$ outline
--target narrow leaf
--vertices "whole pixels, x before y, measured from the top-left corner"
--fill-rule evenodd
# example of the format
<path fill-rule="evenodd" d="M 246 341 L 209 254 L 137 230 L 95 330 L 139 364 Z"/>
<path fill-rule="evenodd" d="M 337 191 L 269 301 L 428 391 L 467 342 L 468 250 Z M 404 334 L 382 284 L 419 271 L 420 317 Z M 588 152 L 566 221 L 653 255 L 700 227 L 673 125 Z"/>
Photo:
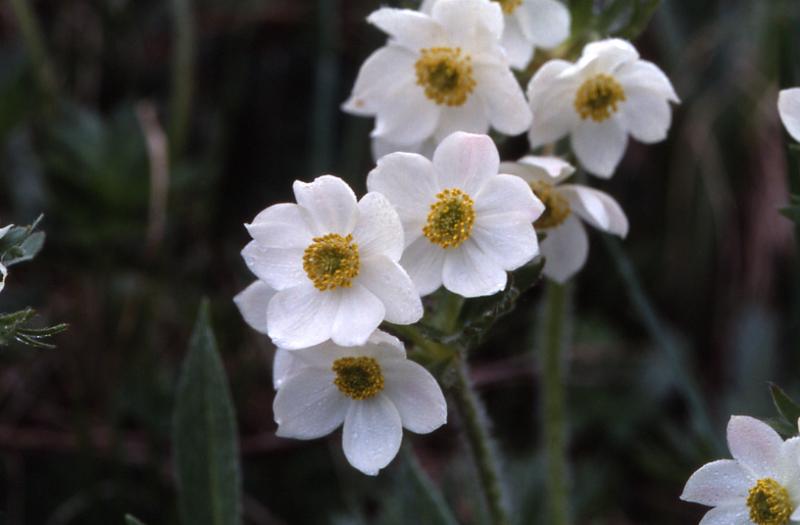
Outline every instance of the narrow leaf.
<path fill-rule="evenodd" d="M 144 525 L 143 522 L 142 522 L 135 517 L 129 514 L 125 515 L 125 525 Z"/>
<path fill-rule="evenodd" d="M 210 324 L 208 303 L 204 302 L 200 310 L 178 386 L 174 417 L 174 443 L 179 505 L 182 522 L 186 525 L 239 525 L 241 521 L 241 503 L 240 471 L 235 416 L 223 367 L 217 352 L 216 342 Z"/>
<path fill-rule="evenodd" d="M 800 419 L 800 405 L 789 397 L 779 386 L 773 383 L 770 383 L 770 391 L 774 405 L 779 413 L 786 422 L 790 425 L 793 430 L 793 434 L 797 432 L 798 419 Z"/>

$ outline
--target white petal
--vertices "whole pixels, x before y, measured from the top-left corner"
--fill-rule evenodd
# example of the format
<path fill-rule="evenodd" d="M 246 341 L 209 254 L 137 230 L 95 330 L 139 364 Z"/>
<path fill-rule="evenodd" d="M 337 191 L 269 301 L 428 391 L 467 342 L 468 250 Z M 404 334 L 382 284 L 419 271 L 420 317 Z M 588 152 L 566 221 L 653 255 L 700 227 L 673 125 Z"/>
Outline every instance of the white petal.
<path fill-rule="evenodd" d="M 478 194 L 474 196 L 476 221 L 485 226 L 501 227 L 505 223 L 517 221 L 532 223 L 544 212 L 544 206 L 539 199 L 535 196 L 528 183 L 515 175 L 499 174 L 489 179 Z"/>
<path fill-rule="evenodd" d="M 2 239 L 6 234 L 13 226 L 13 224 L 10 224 L 6 226 L 1 228 L 0 229 L 0 239 Z"/>
<path fill-rule="evenodd" d="M 341 297 L 339 309 L 332 327 L 331 338 L 337 345 L 348 346 L 362 345 L 383 320 L 385 315 L 385 308 L 381 300 L 363 286 L 357 282 L 349 288 L 343 288 L 335 290 Z"/>
<path fill-rule="evenodd" d="M 639 88 L 625 89 L 626 99 L 620 107 L 620 117 L 623 125 L 634 138 L 644 143 L 654 143 L 664 140 L 670 127 L 672 114 L 669 104 L 662 96 L 650 90 Z"/>
<path fill-rule="evenodd" d="M 310 217 L 304 209 L 293 203 L 281 203 L 269 207 L 258 214 L 250 224 L 244 224 L 252 238 L 264 247 L 286 248 L 307 247 L 311 242 L 313 236 Z"/>
<path fill-rule="evenodd" d="M 442 279 L 445 288 L 466 298 L 492 295 L 504 289 L 507 281 L 507 274 L 493 258 L 482 251 L 478 245 L 471 238 L 458 247 L 446 250 Z"/>
<path fill-rule="evenodd" d="M 392 401 L 400 415 L 403 427 L 413 432 L 422 434 L 431 432 L 447 422 L 447 404 L 441 389 L 439 385 L 434 378 L 425 368 L 410 360 L 394 361 L 389 365 L 382 368 L 385 381 L 384 393 Z"/>
<path fill-rule="evenodd" d="M 730 505 L 721 507 L 717 507 L 708 511 L 698 525 L 752 525 L 749 515 L 749 510 L 743 502 L 738 504 Z"/>
<path fill-rule="evenodd" d="M 447 107 L 442 110 L 440 120 L 434 134 L 436 142 L 440 142 L 453 133 L 460 131 L 483 134 L 489 130 L 489 121 L 482 101 L 479 96 L 473 93 L 462 106 Z"/>
<path fill-rule="evenodd" d="M 368 15 L 367 21 L 387 33 L 394 42 L 413 51 L 442 44 L 446 37 L 442 26 L 427 14 L 409 9 L 381 8 Z"/>
<path fill-rule="evenodd" d="M 316 178 L 312 183 L 305 183 L 301 181 L 294 181 L 293 188 L 297 203 L 307 211 L 314 222 L 316 229 L 315 234 L 320 235 L 331 233 L 338 233 L 344 235 L 351 233 L 355 225 L 358 215 L 357 201 L 352 189 L 340 178 L 329 175 L 325 175 Z"/>
<path fill-rule="evenodd" d="M 544 275 L 560 284 L 565 282 L 583 267 L 587 259 L 589 246 L 586 231 L 575 215 L 570 215 L 562 224 L 555 228 L 547 230 L 547 236 L 541 243 L 541 253 L 545 258 Z"/>
<path fill-rule="evenodd" d="M 652 92 L 667 100 L 678 104 L 681 101 L 677 95 L 671 82 L 661 69 L 651 62 L 642 60 L 636 60 L 622 65 L 615 71 L 614 76 L 624 87 L 626 91 L 631 88 L 642 89 Z"/>
<path fill-rule="evenodd" d="M 361 66 L 349 99 L 342 104 L 342 110 L 355 115 L 368 116 L 375 115 L 386 103 L 390 103 L 400 89 L 408 85 L 409 81 L 413 78 L 414 64 L 417 58 L 415 53 L 395 45 L 388 45 L 377 50 L 370 55 Z"/>
<path fill-rule="evenodd" d="M 599 123 L 589 120 L 582 121 L 572 133 L 571 140 L 573 149 L 580 162 L 589 173 L 605 178 L 611 177 L 624 154 L 627 145 L 628 137 L 626 132 L 617 119 L 613 117 Z"/>
<path fill-rule="evenodd" d="M 420 295 L 424 296 L 433 292 L 442 285 L 442 278 L 445 255 L 445 250 L 439 246 L 431 242 L 424 236 L 420 236 L 406 248 L 400 261 L 401 266 L 405 269 Z"/>
<path fill-rule="evenodd" d="M 552 48 L 564 41 L 569 35 L 571 18 L 569 11 L 564 4 L 555 0 L 526 0 L 515 10 L 514 14 L 528 40 L 539 47 Z"/>
<path fill-rule="evenodd" d="M 467 48 L 472 47 L 476 41 L 484 38 L 481 32 L 487 32 L 495 41 L 499 41 L 503 30 L 503 17 L 501 7 L 495 2 L 487 2 L 483 0 L 438 0 L 432 8 L 432 17 L 444 27 L 450 39 L 456 44 Z"/>
<path fill-rule="evenodd" d="M 0 264 L 0 292 L 2 292 L 4 288 L 5 284 L 5 281 L 7 277 L 8 273 L 6 266 L 1 263 Z"/>
<path fill-rule="evenodd" d="M 289 378 L 277 391 L 273 404 L 274 419 L 279 426 L 276 434 L 281 437 L 289 437 L 299 439 L 314 439 L 328 434 L 337 428 L 344 420 L 350 400 L 341 393 L 333 383 L 334 373 L 330 370 L 308 367 Z"/>
<path fill-rule="evenodd" d="M 519 220 L 502 225 L 500 224 L 481 221 L 479 217 L 472 230 L 471 237 L 483 252 L 488 255 L 504 270 L 511 271 L 525 264 L 534 258 L 539 252 L 537 236 L 531 221 Z"/>
<path fill-rule="evenodd" d="M 787 491 L 794 497 L 800 496 L 800 466 L 797 461 L 800 461 L 800 437 L 794 437 L 787 440 L 782 444 L 780 465 L 781 469 L 776 480 L 787 488 Z"/>
<path fill-rule="evenodd" d="M 423 314 L 423 309 L 420 297 L 411 279 L 403 268 L 397 263 L 384 256 L 378 255 L 364 261 L 358 279 L 359 284 L 365 287 L 383 303 L 385 310 L 385 319 L 390 322 L 400 324 L 410 324 L 419 320 Z"/>
<path fill-rule="evenodd" d="M 303 348 L 317 344 L 330 338 L 333 325 L 339 310 L 340 296 L 336 291 L 319 291 L 310 283 L 283 290 L 277 293 L 269 303 L 267 314 L 268 333 L 276 346 L 289 349 Z"/>
<path fill-rule="evenodd" d="M 528 155 L 520 159 L 516 162 L 504 162 L 500 164 L 500 173 L 509 173 L 520 177 L 524 180 L 529 183 L 536 181 L 543 181 L 553 184 L 557 184 L 568 178 L 574 173 L 575 169 L 570 163 L 558 157 Z"/>
<path fill-rule="evenodd" d="M 748 493 L 755 480 L 751 478 L 746 470 L 735 460 L 718 460 L 705 465 L 692 474 L 685 486 L 680 498 L 685 501 L 698 503 L 709 506 L 717 506 L 744 502 L 747 498 Z"/>
<path fill-rule="evenodd" d="M 421 4 L 420 3 L 419 11 L 423 13 L 429 14 L 432 12 L 433 6 L 436 2 L 436 0 L 423 0 Z"/>
<path fill-rule="evenodd" d="M 379 193 L 371 192 L 364 196 L 358 203 L 359 213 L 359 218 L 353 233 L 353 237 L 358 246 L 359 255 L 362 259 L 377 255 L 383 255 L 394 261 L 399 260 L 404 247 L 403 226 L 397 213 L 386 196 Z"/>
<path fill-rule="evenodd" d="M 423 89 L 416 83 L 411 70 L 400 88 L 390 102 L 383 104 L 377 113 L 375 126 L 370 137 L 379 138 L 400 145 L 421 143 L 432 135 L 438 124 L 442 111 L 440 106 L 426 97 Z"/>
<path fill-rule="evenodd" d="M 352 402 L 345 418 L 343 433 L 343 448 L 346 458 L 353 467 L 368 475 L 377 475 L 380 470 L 389 464 L 398 452 L 402 439 L 402 426 L 400 416 L 392 401 L 380 394 L 372 398 L 365 400 Z"/>
<path fill-rule="evenodd" d="M 768 425 L 754 418 L 746 416 L 731 416 L 727 430 L 728 445 L 733 457 L 758 478 L 775 477 L 780 469 L 781 452 L 783 441 L 779 435 Z"/>
<path fill-rule="evenodd" d="M 246 323 L 254 329 L 264 334 L 267 334 L 267 311 L 269 302 L 275 294 L 275 290 L 263 281 L 257 280 L 250 285 L 234 297 L 234 301 Z"/>
<path fill-rule="evenodd" d="M 779 93 L 778 104 L 778 108 L 781 119 L 788 132 L 796 141 L 800 142 L 800 88 L 785 89 Z"/>
<path fill-rule="evenodd" d="M 573 105 L 578 86 L 578 79 L 573 76 L 562 78 L 561 75 L 571 67 L 571 63 L 561 60 L 551 60 L 544 64 L 535 74 L 528 85 L 527 95 L 532 112 L 532 121 L 529 133 L 529 142 L 533 148 L 555 141 L 564 136 L 580 122 Z"/>
<path fill-rule="evenodd" d="M 304 248 L 276 248 L 264 247 L 256 241 L 250 241 L 240 253 L 251 272 L 276 290 L 281 290 L 310 282 L 303 268 L 302 263 Z"/>
<path fill-rule="evenodd" d="M 523 33 L 516 16 L 504 15 L 505 26 L 501 41 L 501 45 L 505 50 L 510 66 L 519 70 L 526 68 L 534 54 L 534 43 L 529 40 Z"/>
<path fill-rule="evenodd" d="M 583 69 L 586 75 L 592 75 L 598 73 L 611 73 L 623 65 L 637 60 L 639 55 L 635 48 L 630 42 L 620 39 L 613 38 L 587 44 L 584 48 L 581 57 L 576 65 L 577 68 Z"/>
<path fill-rule="evenodd" d="M 273 385 L 276 390 L 280 388 L 290 377 L 294 375 L 307 366 L 305 362 L 298 357 L 299 351 L 292 351 L 280 348 L 276 350 L 272 366 L 273 378 Z"/>
<path fill-rule="evenodd" d="M 499 155 L 495 144 L 488 136 L 458 132 L 449 136 L 439 145 L 434 153 L 433 162 L 439 188 L 460 188 L 473 198 L 477 193 L 490 178 L 498 174 L 499 162 Z"/>
<path fill-rule="evenodd" d="M 615 199 L 604 192 L 586 186 L 569 184 L 559 186 L 558 190 L 568 200 L 571 210 L 594 227 L 598 229 L 624 238 L 627 234 L 629 227 L 627 217 Z"/>
<path fill-rule="evenodd" d="M 475 64 L 473 68 L 476 82 L 476 92 L 483 102 L 486 108 L 486 113 L 492 126 L 502 133 L 509 135 L 515 135 L 523 133 L 529 129 L 532 117 L 530 108 L 516 78 L 509 68 L 504 65 L 488 64 Z"/>

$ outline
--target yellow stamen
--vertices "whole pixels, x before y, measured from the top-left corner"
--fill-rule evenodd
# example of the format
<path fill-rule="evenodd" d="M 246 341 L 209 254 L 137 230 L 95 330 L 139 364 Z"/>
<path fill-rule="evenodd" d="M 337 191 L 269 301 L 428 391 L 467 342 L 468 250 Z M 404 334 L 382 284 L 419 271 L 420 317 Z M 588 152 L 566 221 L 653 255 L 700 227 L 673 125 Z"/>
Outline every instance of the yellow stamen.
<path fill-rule="evenodd" d="M 578 89 L 574 102 L 575 109 L 582 119 L 590 118 L 598 123 L 607 119 L 618 110 L 618 104 L 626 100 L 626 96 L 623 87 L 614 77 L 606 74 L 598 74 L 584 82 Z"/>
<path fill-rule="evenodd" d="M 322 291 L 331 290 L 340 287 L 350 287 L 353 279 L 358 275 L 360 267 L 359 253 L 357 244 L 352 241 L 352 234 L 344 237 L 338 234 L 332 233 L 324 236 L 313 238 L 313 242 L 306 249 L 303 256 L 303 268 L 317 289 Z"/>
<path fill-rule="evenodd" d="M 551 184 L 547 182 L 538 180 L 529 183 L 534 193 L 544 205 L 545 209 L 541 216 L 534 223 L 535 227 L 541 229 L 553 228 L 560 225 L 567 219 L 571 212 L 568 200 Z"/>
<path fill-rule="evenodd" d="M 442 190 L 436 195 L 437 201 L 431 205 L 426 224 L 423 228 L 423 234 L 432 242 L 444 248 L 457 247 L 469 238 L 475 220 L 474 203 L 470 196 L 456 188 Z"/>
<path fill-rule="evenodd" d="M 521 4 L 523 0 L 493 0 L 501 5 L 502 11 L 506 14 L 512 14 Z"/>
<path fill-rule="evenodd" d="M 461 48 L 435 47 L 420 50 L 420 56 L 415 65 L 417 80 L 417 84 L 423 87 L 426 96 L 440 105 L 455 106 L 460 106 L 464 104 L 476 85 L 472 75 L 472 67 L 471 58 L 468 54 L 461 55 Z"/>
<path fill-rule="evenodd" d="M 750 520 L 757 525 L 787 525 L 794 510 L 794 506 L 786 488 L 770 477 L 758 480 L 754 486 L 748 492 L 747 505 L 750 511 Z"/>
<path fill-rule="evenodd" d="M 372 397 L 379 393 L 384 387 L 384 378 L 378 361 L 371 357 L 345 357 L 334 360 L 332 368 L 336 375 L 334 383 L 342 393 L 355 400 L 364 400 Z"/>

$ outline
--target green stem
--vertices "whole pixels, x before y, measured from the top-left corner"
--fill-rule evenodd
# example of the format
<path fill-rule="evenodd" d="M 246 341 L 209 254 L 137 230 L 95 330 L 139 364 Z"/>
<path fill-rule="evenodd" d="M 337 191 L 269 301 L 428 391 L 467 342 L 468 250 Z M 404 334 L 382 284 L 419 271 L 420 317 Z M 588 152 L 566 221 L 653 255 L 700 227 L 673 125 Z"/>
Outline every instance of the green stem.
<path fill-rule="evenodd" d="M 489 433 L 488 424 L 482 404 L 472 385 L 465 360 L 459 357 L 454 364 L 455 373 L 455 383 L 452 388 L 458 411 L 464 424 L 464 428 L 471 452 L 479 474 L 483 494 L 493 525 L 506 525 L 510 523 L 503 489 L 500 481 L 498 464 Z"/>
<path fill-rule="evenodd" d="M 17 19 L 22 36 L 34 67 L 36 77 L 43 92 L 48 96 L 54 99 L 57 94 L 57 87 L 55 75 L 42 34 L 41 28 L 31 7 L 31 2 L 27 0 L 11 0 L 11 7 Z"/>
<path fill-rule="evenodd" d="M 173 12 L 175 28 L 175 38 L 173 54 L 172 75 L 172 88 L 170 104 L 171 118 L 169 126 L 170 160 L 174 163 L 179 157 L 185 144 L 193 95 L 194 69 L 194 26 L 190 0 L 173 0 Z"/>
<path fill-rule="evenodd" d="M 420 494 L 427 498 L 430 505 L 436 514 L 437 523 L 449 525 L 457 525 L 457 521 L 453 515 L 438 487 L 434 484 L 419 463 L 410 445 L 404 443 L 402 450 L 411 478 L 416 485 Z"/>
<path fill-rule="evenodd" d="M 541 391 L 547 478 L 546 477 L 548 523 L 555 525 L 567 525 L 569 521 L 569 510 L 567 480 L 566 434 L 565 392 L 564 385 L 565 374 L 564 359 L 567 343 L 567 325 L 568 291 L 565 285 L 549 282 L 547 286 L 544 319 L 544 327 L 540 374 L 542 387 Z"/>

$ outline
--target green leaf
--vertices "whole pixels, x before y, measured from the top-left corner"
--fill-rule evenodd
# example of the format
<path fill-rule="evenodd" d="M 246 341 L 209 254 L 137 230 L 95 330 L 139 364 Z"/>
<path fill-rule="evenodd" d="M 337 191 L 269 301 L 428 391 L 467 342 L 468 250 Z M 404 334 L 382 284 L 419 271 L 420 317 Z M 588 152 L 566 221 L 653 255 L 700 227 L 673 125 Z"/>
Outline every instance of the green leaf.
<path fill-rule="evenodd" d="M 205 300 L 201 306 L 179 382 L 174 415 L 174 443 L 179 505 L 182 521 L 185 525 L 237 525 L 241 523 L 241 487 L 235 414 L 231 400 L 227 381 L 210 324 L 208 304 Z"/>
<path fill-rule="evenodd" d="M 793 430 L 793 434 L 797 433 L 798 420 L 800 419 L 800 405 L 789 397 L 778 385 L 771 382 L 769 386 L 773 402 L 780 416 L 790 425 Z"/>
<path fill-rule="evenodd" d="M 142 522 L 135 517 L 129 514 L 125 514 L 125 525 L 144 525 L 143 522 Z"/>
<path fill-rule="evenodd" d="M 0 315 L 0 347 L 9 346 L 13 340 L 31 347 L 39 349 L 54 349 L 55 345 L 43 341 L 66 330 L 69 325 L 63 324 L 42 328 L 32 328 L 27 325 L 36 315 L 36 311 L 30 307 L 26 309 L 11 313 Z"/>
<path fill-rule="evenodd" d="M 13 226 L 0 240 L 0 259 L 6 266 L 10 266 L 33 259 L 41 250 L 44 244 L 45 238 L 45 233 L 35 231 L 44 216 L 40 215 L 30 226 Z"/>

